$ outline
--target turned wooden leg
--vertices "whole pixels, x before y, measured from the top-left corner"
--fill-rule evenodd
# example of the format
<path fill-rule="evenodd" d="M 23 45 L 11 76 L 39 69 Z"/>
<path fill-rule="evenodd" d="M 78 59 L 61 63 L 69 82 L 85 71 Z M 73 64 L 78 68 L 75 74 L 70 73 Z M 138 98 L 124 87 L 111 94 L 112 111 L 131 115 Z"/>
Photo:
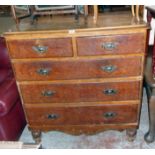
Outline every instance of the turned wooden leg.
<path fill-rule="evenodd" d="M 33 138 L 36 144 L 40 143 L 41 141 L 41 131 L 37 131 L 33 130 L 34 131 L 31 131 Z"/>
<path fill-rule="evenodd" d="M 136 136 L 137 130 L 136 128 L 131 128 L 133 129 L 128 129 L 126 130 L 127 140 L 131 142 L 135 140 Z"/>
<path fill-rule="evenodd" d="M 150 143 L 154 141 L 155 139 L 155 87 L 154 89 L 153 87 L 152 92 L 149 98 L 149 131 L 145 134 L 144 138 L 147 143 Z"/>

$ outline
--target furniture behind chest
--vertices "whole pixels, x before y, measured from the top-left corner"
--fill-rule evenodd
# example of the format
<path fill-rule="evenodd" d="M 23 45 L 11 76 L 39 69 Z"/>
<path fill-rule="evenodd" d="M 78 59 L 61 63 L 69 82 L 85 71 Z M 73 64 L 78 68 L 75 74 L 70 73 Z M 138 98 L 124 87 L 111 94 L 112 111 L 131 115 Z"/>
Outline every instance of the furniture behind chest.
<path fill-rule="evenodd" d="M 149 114 L 149 129 L 147 133 L 145 134 L 144 138 L 147 143 L 149 143 L 154 142 L 155 138 L 155 77 L 154 79 L 155 71 L 155 38 L 154 41 L 153 47 L 152 49 L 150 48 L 146 61 L 146 65 L 144 74 L 145 82 L 144 82 L 146 90 L 148 100 Z M 155 7 L 153 6 L 148 6 L 146 7 L 147 11 L 147 20 L 150 25 L 151 23 L 152 18 L 155 19 Z"/>
<path fill-rule="evenodd" d="M 40 142 L 41 138 L 41 132 L 55 130 L 77 135 L 85 133 L 90 134 L 100 132 L 106 130 L 122 130 L 126 129 L 129 140 L 134 140 L 139 123 L 142 95 L 143 69 L 145 57 L 147 30 L 147 26 L 143 21 L 133 22 L 131 13 L 117 13 L 99 15 L 96 23 L 93 23 L 93 17 L 90 16 L 86 19 L 80 17 L 79 21 L 75 22 L 73 17 L 66 16 L 53 18 L 50 22 L 46 23 L 40 20 L 37 26 L 26 23 L 22 28 L 23 22 L 17 31 L 14 26 L 11 32 L 6 32 L 5 36 L 13 68 L 23 105 L 29 129 L 32 131 L 32 136 L 36 142 Z"/>

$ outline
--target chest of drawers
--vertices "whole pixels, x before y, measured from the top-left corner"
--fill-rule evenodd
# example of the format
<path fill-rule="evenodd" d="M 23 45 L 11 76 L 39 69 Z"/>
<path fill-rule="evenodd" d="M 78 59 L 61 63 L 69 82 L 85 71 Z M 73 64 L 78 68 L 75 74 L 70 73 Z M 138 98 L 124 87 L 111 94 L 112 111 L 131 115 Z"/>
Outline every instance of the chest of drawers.
<path fill-rule="evenodd" d="M 41 132 L 54 130 L 61 131 L 73 134 L 78 134 L 85 133 L 89 134 L 111 129 L 120 130 L 126 129 L 128 137 L 131 139 L 135 136 L 139 123 L 140 110 L 141 106 L 142 90 L 143 74 L 145 55 L 145 51 L 147 28 L 145 24 L 133 25 L 128 24 L 123 27 L 116 26 L 112 27 L 96 26 L 95 28 L 87 27 L 81 29 L 67 30 L 55 30 L 19 32 L 10 32 L 5 35 L 14 72 L 25 112 L 28 125 L 36 142 L 40 142 Z"/>

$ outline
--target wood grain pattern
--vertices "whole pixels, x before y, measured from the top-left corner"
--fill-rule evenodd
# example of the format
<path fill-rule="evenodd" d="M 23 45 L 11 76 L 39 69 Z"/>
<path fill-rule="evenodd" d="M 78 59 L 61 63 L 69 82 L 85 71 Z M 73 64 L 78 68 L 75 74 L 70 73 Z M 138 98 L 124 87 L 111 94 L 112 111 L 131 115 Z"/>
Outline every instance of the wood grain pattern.
<path fill-rule="evenodd" d="M 118 35 L 106 36 L 88 37 L 78 37 L 77 39 L 78 55 L 82 56 L 83 55 L 103 55 L 120 54 L 135 53 L 139 53 L 144 52 L 145 48 L 144 39 L 144 34 L 142 33 L 138 34 L 130 34 Z M 115 44 L 113 45 L 116 46 L 112 49 L 109 49 L 102 46 L 109 43 Z"/>
<path fill-rule="evenodd" d="M 13 58 L 40 58 L 57 57 L 69 57 L 73 56 L 72 47 L 72 42 L 71 38 L 59 38 L 55 39 L 51 38 L 47 38 L 45 39 L 32 39 L 18 40 L 14 40 L 10 41 L 8 45 L 10 50 L 10 56 Z M 33 47 L 37 47 L 40 46 L 44 46 L 48 48 L 44 53 L 40 53 L 35 51 L 33 48 Z"/>
<path fill-rule="evenodd" d="M 57 102 L 61 103 L 76 102 L 74 103 L 81 102 L 85 102 L 106 101 L 112 101 L 131 100 L 135 100 L 140 99 L 139 92 L 140 85 L 138 81 L 134 81 L 136 82 L 115 82 L 107 83 L 109 82 L 102 83 L 98 82 L 90 83 L 83 83 L 75 84 L 77 83 L 69 84 L 71 83 L 65 84 L 61 83 L 55 84 L 50 84 L 50 82 L 47 84 L 40 84 L 42 83 L 34 84 L 27 84 L 25 85 L 21 84 L 20 87 L 22 94 L 22 96 L 25 102 L 34 103 L 35 105 L 36 101 L 38 103 L 57 103 Z M 106 94 L 105 91 L 112 90 L 116 91 L 116 94 Z M 48 92 L 54 93 L 50 96 L 45 96 L 44 97 L 43 92 Z"/>
<path fill-rule="evenodd" d="M 28 108 L 26 109 L 29 122 L 29 124 L 38 125 L 43 123 L 47 125 L 75 125 L 98 124 L 110 124 L 115 123 L 113 124 L 128 123 L 134 123 L 137 119 L 137 114 L 138 106 L 136 105 L 105 105 L 101 106 L 97 106 L 83 107 L 76 106 L 78 107 L 52 107 Z M 108 117 L 105 116 L 109 113 L 114 113 L 115 115 L 116 116 Z M 53 118 L 49 117 L 52 115 L 57 115 L 57 117 Z"/>
<path fill-rule="evenodd" d="M 142 71 L 141 62 L 141 57 L 131 57 L 127 58 L 120 58 L 106 59 L 108 58 L 102 59 L 101 58 L 92 60 L 88 59 L 67 61 L 69 60 L 63 61 L 54 61 L 49 60 L 37 61 L 37 60 L 26 62 L 17 62 L 13 63 L 15 74 L 17 78 L 18 81 L 35 81 L 40 80 L 44 81 L 49 80 L 64 80 L 79 79 L 100 78 L 108 78 L 121 77 L 136 76 L 141 75 L 141 69 Z M 50 71 L 47 75 L 43 75 L 37 72 L 41 69 Z"/>

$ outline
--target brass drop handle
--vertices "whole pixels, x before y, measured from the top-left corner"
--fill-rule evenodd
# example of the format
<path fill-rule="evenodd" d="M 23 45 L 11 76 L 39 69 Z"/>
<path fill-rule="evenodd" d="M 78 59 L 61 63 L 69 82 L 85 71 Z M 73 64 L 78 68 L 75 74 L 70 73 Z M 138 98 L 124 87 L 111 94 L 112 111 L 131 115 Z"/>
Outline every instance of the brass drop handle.
<path fill-rule="evenodd" d="M 115 112 L 107 112 L 103 114 L 104 117 L 108 119 L 110 119 L 116 117 L 117 113 Z"/>
<path fill-rule="evenodd" d="M 38 46 L 33 46 L 32 49 L 39 54 L 42 54 L 47 52 L 48 48 L 47 46 L 37 45 Z"/>
<path fill-rule="evenodd" d="M 107 50 L 114 50 L 117 46 L 118 43 L 114 42 L 105 42 L 107 43 L 102 43 L 101 47 Z"/>
<path fill-rule="evenodd" d="M 108 72 L 109 73 L 113 72 L 118 68 L 116 66 L 112 65 L 109 65 L 105 66 L 101 66 L 101 68 L 104 72 Z"/>
<path fill-rule="evenodd" d="M 46 97 L 50 97 L 54 95 L 56 92 L 54 91 L 49 90 L 45 90 L 44 92 L 43 90 L 41 94 Z"/>
<path fill-rule="evenodd" d="M 113 89 L 105 89 L 107 90 L 103 90 L 103 93 L 106 95 L 115 95 L 117 92 L 117 90 Z"/>
<path fill-rule="evenodd" d="M 47 118 L 51 120 L 55 120 L 55 119 L 59 118 L 59 115 L 54 113 L 50 114 L 49 115 L 48 113 Z"/>
<path fill-rule="evenodd" d="M 39 69 L 38 68 L 36 72 L 40 75 L 49 75 L 50 69 L 42 68 Z"/>

